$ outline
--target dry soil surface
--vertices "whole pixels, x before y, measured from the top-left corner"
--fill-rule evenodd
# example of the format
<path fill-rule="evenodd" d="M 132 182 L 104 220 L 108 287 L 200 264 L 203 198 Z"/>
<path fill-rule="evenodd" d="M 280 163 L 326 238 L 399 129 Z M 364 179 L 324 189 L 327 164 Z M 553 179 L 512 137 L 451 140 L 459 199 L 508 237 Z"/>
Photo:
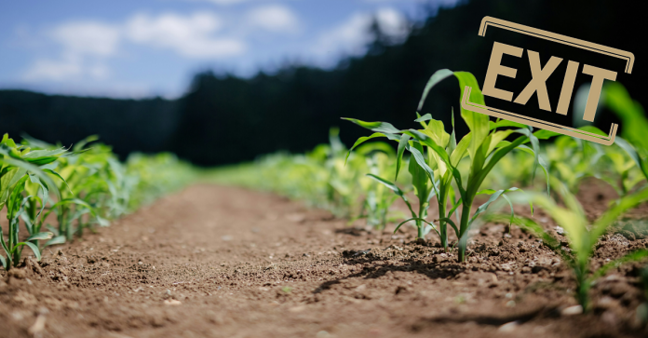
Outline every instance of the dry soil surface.
<path fill-rule="evenodd" d="M 411 227 L 395 234 L 348 227 L 345 220 L 336 219 L 325 211 L 308 209 L 299 203 L 271 194 L 211 185 L 196 185 L 181 191 L 68 245 L 47 248 L 41 264 L 27 258 L 24 267 L 0 273 L 0 337 L 318 337 L 617 337 L 645 337 L 648 332 L 636 318 L 636 309 L 645 299 L 638 278 L 640 263 L 613 270 L 592 288 L 593 312 L 584 315 L 574 314 L 574 281 L 561 259 L 532 236 L 514 227 L 510 235 L 504 235 L 504 225 L 491 224 L 476 230 L 471 238 L 469 262 L 458 264 L 454 253 L 444 253 L 435 236 L 422 245 L 413 241 L 415 232 Z M 609 233 L 598 246 L 594 267 L 632 250 L 646 247 L 645 232 L 627 228 L 619 233 Z M 590 215 L 595 216 L 610 198 L 609 193 L 589 187 L 584 197 Z M 550 218 L 537 211 L 535 217 L 549 229 L 556 230 Z"/>

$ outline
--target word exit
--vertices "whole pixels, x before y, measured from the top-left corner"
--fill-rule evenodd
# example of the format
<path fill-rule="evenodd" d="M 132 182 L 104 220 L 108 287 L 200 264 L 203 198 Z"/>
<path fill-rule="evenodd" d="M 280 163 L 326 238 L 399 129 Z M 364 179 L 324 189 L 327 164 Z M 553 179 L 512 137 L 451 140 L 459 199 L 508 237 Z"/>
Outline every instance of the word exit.
<path fill-rule="evenodd" d="M 531 50 L 526 50 L 531 71 L 532 79 L 513 101 L 524 106 L 535 92 L 541 109 L 547 111 L 553 111 L 550 102 L 546 84 L 547 80 L 564 60 L 554 56 L 543 66 L 540 61 L 539 53 Z M 489 96 L 511 102 L 514 95 L 512 92 L 496 88 L 497 77 L 501 75 L 512 78 L 516 77 L 517 69 L 512 68 L 501 65 L 502 56 L 506 54 L 520 58 L 524 54 L 524 49 L 506 44 L 495 42 L 492 51 L 482 93 Z M 593 121 L 595 116 L 604 80 L 616 81 L 617 72 L 612 71 L 583 63 L 582 73 L 593 77 L 583 119 L 589 121 Z M 568 60 L 567 69 L 565 73 L 556 111 L 557 114 L 567 115 L 576 79 L 580 66 L 579 62 Z"/>
<path fill-rule="evenodd" d="M 591 77 L 591 85 L 586 104 L 583 120 L 593 122 L 604 82 L 617 80 L 617 72 L 576 61 L 552 56 L 545 64 L 541 64 L 539 52 L 494 41 L 482 93 L 484 95 L 525 106 L 535 93 L 540 109 L 567 116 L 577 75 Z M 496 18 L 487 16 L 482 19 L 478 35 L 485 38 L 487 30 L 499 29 L 563 45 L 580 50 L 579 55 L 585 51 L 625 61 L 625 74 L 631 74 L 635 59 L 634 55 L 630 52 L 535 28 Z M 608 134 L 604 135 L 556 123 L 495 107 L 485 105 L 483 101 L 471 102 L 471 89 L 479 90 L 465 85 L 462 95 L 461 104 L 463 109 L 518 123 L 543 129 L 605 145 L 610 145 L 614 142 L 619 124 L 612 123 Z M 497 87 L 498 76 L 516 78 L 517 69 L 501 65 L 502 58 L 505 54 L 515 57 L 528 59 L 532 79 L 520 91 L 515 93 Z M 552 107 L 547 89 L 546 82 L 551 76 L 562 77 L 562 86 L 556 107 Z M 565 66 L 560 69 L 566 69 L 564 74 L 553 74 L 561 64 Z"/>

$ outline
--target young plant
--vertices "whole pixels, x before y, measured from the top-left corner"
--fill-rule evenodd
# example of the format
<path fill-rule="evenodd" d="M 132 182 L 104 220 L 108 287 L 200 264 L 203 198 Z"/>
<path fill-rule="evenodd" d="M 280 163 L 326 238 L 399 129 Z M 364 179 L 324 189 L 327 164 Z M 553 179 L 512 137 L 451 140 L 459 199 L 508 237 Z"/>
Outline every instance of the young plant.
<path fill-rule="evenodd" d="M 60 184 L 58 188 L 61 193 L 60 199 L 51 205 L 39 220 L 33 220 L 29 217 L 24 218 L 26 225 L 39 229 L 43 226 L 49 215 L 55 212 L 59 224 L 58 229 L 45 226 L 57 236 L 45 245 L 59 244 L 71 240 L 75 234 L 81 235 L 83 229 L 88 227 L 94 222 L 107 225 L 95 209 L 96 205 L 100 204 L 100 200 L 109 194 L 107 184 L 110 180 L 106 173 L 108 169 L 107 158 L 114 155 L 108 150 L 90 149 L 82 149 L 90 142 L 95 141 L 96 137 L 91 136 L 75 145 L 72 152 L 68 152 L 63 156 L 58 157 L 55 162 L 48 170 L 60 180 Z M 35 145 L 46 148 L 42 151 L 56 151 L 59 147 L 29 138 L 22 142 L 29 146 Z M 92 216 L 84 221 L 84 214 Z M 76 221 L 77 227 L 72 224 Z M 34 208 L 30 206 L 30 210 Z"/>
<path fill-rule="evenodd" d="M 622 121 L 623 128 L 622 133 L 622 137 L 617 136 L 614 143 L 626 152 L 646 179 L 648 179 L 648 139 L 644 136 L 648 127 L 648 120 L 645 115 L 643 108 L 637 101 L 632 100 L 627 91 L 620 83 L 615 82 L 607 84 L 604 88 L 605 96 L 603 104 L 615 113 Z M 632 178 L 627 182 L 629 174 L 626 176 L 627 168 L 626 164 L 622 162 L 615 167 L 621 175 L 621 185 L 624 193 L 628 193 L 632 189 L 636 187 L 638 183 L 642 181 L 641 178 Z"/>
<path fill-rule="evenodd" d="M 587 177 L 596 177 L 600 173 L 603 166 L 602 160 L 605 154 L 602 145 L 590 142 L 564 135 L 556 138 L 554 144 L 547 146 L 546 150 L 548 162 L 548 170 L 556 175 L 560 180 L 566 184 L 568 188 L 572 193 L 576 193 L 583 179 Z M 586 126 L 579 128 L 590 132 L 599 132 L 601 131 L 593 127 Z"/>
<path fill-rule="evenodd" d="M 409 207 L 412 217 L 399 225 L 411 220 L 415 220 L 418 231 L 418 237 L 422 239 L 431 228 L 438 232 L 444 247 L 448 247 L 447 225 L 451 226 L 458 238 L 459 262 L 465 262 L 468 230 L 477 217 L 495 200 L 507 192 L 517 190 L 515 187 L 500 190 L 488 189 L 480 189 L 483 182 L 497 163 L 507 154 L 515 149 L 523 149 L 533 154 L 536 158 L 533 173 L 537 164 L 539 141 L 557 134 L 542 130 L 533 133 L 531 127 L 503 120 L 491 123 L 488 116 L 461 108 L 461 115 L 471 131 L 457 143 L 453 131 L 452 136 L 446 133 L 442 122 L 434 119 L 428 114 L 415 120 L 421 123 L 424 129 L 399 130 L 387 122 L 367 122 L 348 118 L 344 118 L 374 132 L 372 135 L 358 139 L 352 149 L 364 142 L 373 138 L 384 137 L 398 142 L 396 172 L 397 176 L 405 149 L 410 153 L 409 170 L 412 175 L 412 184 L 419 202 L 419 210 L 415 213 L 402 191 L 393 183 L 383 178 L 374 177 L 401 197 Z M 484 105 L 484 99 L 477 82 L 473 75 L 467 72 L 453 72 L 444 68 L 433 74 L 425 88 L 418 109 L 420 110 L 429 92 L 437 83 L 451 76 L 455 76 L 459 81 L 462 96 L 468 85 L 471 89 L 469 101 Z M 428 204 L 432 197 L 436 197 L 439 208 L 439 228 L 426 220 Z M 489 200 L 472 212 L 472 207 L 476 196 L 481 194 L 491 195 Z M 468 172 L 462 174 L 457 167 L 461 159 L 466 156 L 470 159 L 470 166 Z M 456 194 L 452 185 L 453 181 L 460 197 L 457 201 L 451 200 L 451 208 L 447 209 L 448 198 Z M 451 218 L 461 205 L 458 227 Z M 511 134 L 522 134 L 511 142 L 506 140 Z M 516 127 L 520 129 L 497 130 L 505 127 Z M 531 141 L 532 148 L 525 146 Z"/>
<path fill-rule="evenodd" d="M 584 311 L 588 311 L 589 297 L 589 290 L 592 284 L 610 269 L 617 267 L 623 263 L 636 261 L 648 256 L 648 250 L 641 250 L 630 253 L 605 265 L 594 271 L 590 271 L 591 259 L 595 252 L 595 247 L 599 240 L 622 214 L 648 199 L 648 189 L 641 190 L 621 198 L 598 218 L 593 222 L 589 222 L 580 204 L 563 183 L 559 182 L 555 177 L 551 177 L 551 184 L 554 190 L 558 192 L 565 207 L 559 206 L 555 201 L 545 194 L 534 193 L 518 194 L 512 198 L 514 203 L 526 203 L 531 202 L 543 209 L 551 216 L 558 225 L 564 228 L 569 244 L 569 248 L 562 248 L 560 241 L 547 232 L 531 218 L 516 216 L 511 220 L 510 215 L 496 214 L 487 215 L 486 219 L 499 222 L 511 222 L 534 233 L 549 247 L 559 253 L 574 272 L 577 285 L 577 292 L 576 297 Z"/>
<path fill-rule="evenodd" d="M 0 143 L 0 211 L 6 204 L 7 208 L 8 230 L 6 242 L 0 226 L 0 243 L 7 257 L 0 256 L 0 261 L 6 270 L 19 264 L 23 248 L 28 247 L 33 251 L 35 256 L 40 260 L 40 251 L 37 241 L 51 238 L 53 234 L 46 232 L 40 232 L 40 228 L 35 228 L 26 222 L 29 237 L 24 241 L 19 241 L 19 234 L 20 218 L 26 215 L 25 207 L 30 200 L 39 199 L 43 207 L 50 191 L 59 196 L 59 192 L 56 186 L 45 172 L 44 169 L 60 155 L 64 152 L 58 151 L 32 150 L 31 148 L 17 145 L 6 133 Z M 41 216 L 42 207 L 39 211 L 30 211 L 29 217 L 35 219 Z M 42 196 L 38 197 L 39 188 L 42 188 Z M 37 195 L 25 195 L 30 191 Z"/>
<path fill-rule="evenodd" d="M 370 178 L 360 179 L 360 186 L 364 195 L 364 199 L 360 213 L 349 221 L 349 225 L 359 218 L 366 218 L 367 225 L 379 230 L 383 230 L 390 219 L 389 209 L 397 197 L 383 185 Z M 392 168 L 391 164 L 395 158 L 395 154 L 393 148 L 386 143 L 378 142 L 363 145 L 357 148 L 356 153 L 364 157 L 366 162 L 368 171 L 374 176 L 391 176 Z M 361 168 L 352 168 L 356 170 Z"/>

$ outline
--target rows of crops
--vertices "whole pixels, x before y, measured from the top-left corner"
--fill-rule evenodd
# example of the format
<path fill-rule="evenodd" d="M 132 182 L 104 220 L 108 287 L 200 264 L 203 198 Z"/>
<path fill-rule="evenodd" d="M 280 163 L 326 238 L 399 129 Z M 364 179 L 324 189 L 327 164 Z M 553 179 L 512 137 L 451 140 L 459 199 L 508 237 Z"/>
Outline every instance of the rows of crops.
<path fill-rule="evenodd" d="M 0 228 L 0 239 L 5 255 L 0 254 L 0 261 L 6 270 L 20 264 L 23 250 L 28 247 L 40 261 L 42 251 L 45 247 L 65 243 L 83 235 L 84 230 L 92 231 L 97 226 L 106 226 L 113 220 L 151 202 L 162 195 L 185 185 L 196 177 L 195 169 L 171 155 L 165 153 L 154 155 L 132 154 L 123 164 L 109 147 L 96 141 L 96 137 L 90 137 L 77 143 L 70 149 L 26 137 L 19 144 L 5 134 L 0 143 L 0 211 L 6 210 L 7 223 Z"/>
<path fill-rule="evenodd" d="M 488 116 L 461 109 L 460 115 L 471 131 L 459 140 L 454 131 L 454 117 L 450 134 L 442 123 L 429 114 L 416 116 L 421 129 L 399 129 L 387 122 L 367 122 L 349 118 L 345 119 L 374 132 L 361 138 L 349 150 L 339 141 L 337 128 L 331 131 L 329 144 L 321 145 L 305 155 L 278 153 L 259 158 L 256 162 L 220 169 L 214 175 L 216 181 L 273 191 L 330 210 L 336 215 L 354 220 L 364 218 L 369 226 L 381 229 L 394 220 L 397 229 L 405 224 L 416 226 L 419 239 L 434 231 L 445 250 L 457 250 L 460 261 L 465 261 L 469 230 L 487 221 L 516 225 L 536 234 L 547 246 L 561 254 L 574 271 L 578 286 L 577 298 L 587 310 L 588 290 L 593 281 L 620 263 L 638 260 L 648 255 L 648 251 L 633 252 L 594 271 L 590 271 L 590 261 L 599 238 L 627 211 L 648 200 L 647 177 L 648 140 L 641 135 L 648 127 L 642 107 L 630 98 L 624 87 L 616 82 L 605 86 L 602 104 L 617 114 L 622 121 L 623 133 L 612 146 L 605 146 L 503 120 L 490 121 Z M 588 220 L 575 195 L 582 179 L 595 177 L 609 183 L 620 196 L 594 221 Z M 513 205 L 518 203 L 543 208 L 565 231 L 569 245 L 563 245 L 532 218 L 513 214 Z M 420 112 L 429 92 L 443 79 L 454 76 L 458 79 L 461 90 L 467 85 L 472 87 L 470 102 L 485 103 L 476 80 L 470 73 L 440 70 L 432 76 L 425 89 L 418 107 Z M 407 215 L 394 210 L 393 203 L 400 197 L 408 209 Z M 482 205 L 473 205 L 478 195 L 490 196 Z M 584 126 L 580 129 L 606 135 L 593 126 Z M 431 203 L 436 203 L 438 214 L 429 214 Z M 394 147 L 378 140 L 394 141 Z M 510 212 L 499 213 L 503 207 L 510 208 Z M 499 199 L 497 207 L 487 208 Z M 451 242 L 451 231 L 456 240 Z"/>

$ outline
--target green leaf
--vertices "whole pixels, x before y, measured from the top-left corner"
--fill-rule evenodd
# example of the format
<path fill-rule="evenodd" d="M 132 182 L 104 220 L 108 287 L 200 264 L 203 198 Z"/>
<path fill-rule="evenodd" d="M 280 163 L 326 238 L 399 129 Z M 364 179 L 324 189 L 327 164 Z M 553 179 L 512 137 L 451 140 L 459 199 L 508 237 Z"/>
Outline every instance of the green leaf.
<path fill-rule="evenodd" d="M 406 220 L 405 220 L 398 224 L 395 228 L 394 233 L 396 233 L 400 227 L 404 224 L 413 220 L 417 220 L 419 218 L 415 217 L 411 217 L 413 218 L 410 218 Z"/>
<path fill-rule="evenodd" d="M 398 144 L 396 162 L 396 166 L 395 181 L 396 179 L 397 181 L 400 170 L 402 158 L 405 150 L 411 137 L 409 134 L 402 134 Z"/>
<path fill-rule="evenodd" d="M 16 245 L 19 246 L 25 245 L 27 246 L 32 250 L 36 257 L 39 262 L 41 259 L 41 254 L 39 249 L 35 244 L 28 242 L 21 242 Z"/>
<path fill-rule="evenodd" d="M 458 228 L 452 219 L 445 217 L 444 218 L 440 218 L 440 221 L 444 221 L 445 222 L 451 226 L 455 232 L 455 235 L 458 236 L 459 236 L 460 232 Z"/>
<path fill-rule="evenodd" d="M 365 175 L 373 179 L 382 184 L 388 188 L 393 191 L 405 202 L 409 209 L 413 217 L 417 217 L 413 210 L 410 203 L 401 189 L 393 183 L 380 177 L 373 174 L 367 174 Z"/>
<path fill-rule="evenodd" d="M 49 232 L 41 232 L 30 236 L 27 240 L 27 241 L 40 240 L 48 240 L 52 238 L 53 237 L 53 233 Z"/>
<path fill-rule="evenodd" d="M 415 122 L 424 122 L 432 119 L 432 115 L 428 113 L 424 115 L 423 116 L 418 118 L 413 121 Z"/>
<path fill-rule="evenodd" d="M 364 128 L 371 130 L 375 132 L 387 134 L 398 134 L 402 132 L 389 123 L 383 122 L 367 122 L 356 119 L 350 118 L 343 118 L 341 119 L 350 121 Z"/>
<path fill-rule="evenodd" d="M 372 135 L 364 137 L 360 137 L 354 144 L 348 152 L 345 158 L 345 165 L 352 151 L 358 146 L 367 141 L 371 139 L 382 137 L 386 137 L 387 136 L 383 133 L 373 133 Z"/>
<path fill-rule="evenodd" d="M 449 142 L 450 136 L 445 130 L 444 126 L 442 122 L 438 120 L 430 120 L 427 126 L 422 132 L 428 136 L 438 145 L 443 148 L 446 148 Z"/>
<path fill-rule="evenodd" d="M 0 243 L 6 254 L 10 259 L 11 251 L 9 248 L 4 238 L 4 234 L 3 233 L 1 225 L 0 228 Z"/>
<path fill-rule="evenodd" d="M 644 162 L 639 155 L 636 150 L 632 145 L 622 138 L 617 136 L 615 139 L 615 144 L 625 151 L 636 164 L 640 169 L 646 179 L 648 179 L 648 169 Z"/>
<path fill-rule="evenodd" d="M 410 157 L 409 164 L 409 171 L 411 175 L 412 179 L 412 184 L 416 190 L 416 193 L 421 204 L 425 202 L 429 192 L 428 185 L 429 174 L 419 163 L 419 161 L 425 162 L 421 153 L 422 149 L 419 143 L 415 143 L 415 146 L 418 146 L 419 150 L 414 147 L 408 146 L 408 150 L 412 153 L 413 157 Z M 417 155 L 420 159 L 416 160 Z"/>
<path fill-rule="evenodd" d="M 562 135 L 560 133 L 548 130 L 542 129 L 540 130 L 538 130 L 533 133 L 538 139 L 542 140 L 546 140 L 552 137 Z"/>
<path fill-rule="evenodd" d="M 618 218 L 629 210 L 648 200 L 648 188 L 644 188 L 640 190 L 625 196 L 620 199 L 600 216 L 597 219 L 594 223 L 591 230 L 592 234 L 591 239 L 595 242 L 591 244 L 594 245 L 600 236 L 604 234 L 608 227 L 612 225 Z"/>
<path fill-rule="evenodd" d="M 423 154 L 421 151 L 422 149 L 415 146 L 407 146 L 407 148 L 412 154 L 412 156 L 418 165 L 418 168 L 421 168 L 427 176 L 426 179 L 420 178 L 421 181 L 426 183 L 429 178 L 430 182 L 434 182 L 434 173 L 433 171 L 426 162 Z M 417 146 L 420 147 L 420 145 Z M 411 169 L 410 172 L 411 174 Z M 418 171 L 417 174 L 418 176 Z"/>
<path fill-rule="evenodd" d="M 645 132 L 648 130 L 648 120 L 645 116 L 644 110 L 640 104 L 632 99 L 623 85 L 618 82 L 612 82 L 606 81 L 604 88 L 605 97 L 604 104 L 614 112 L 621 120 L 623 128 L 622 133 L 623 138 L 643 149 L 648 149 L 648 139 Z"/>
<path fill-rule="evenodd" d="M 643 260 L 644 258 L 648 257 L 648 250 L 642 249 L 630 253 L 620 258 L 610 262 L 606 264 L 593 273 L 591 277 L 587 280 L 590 283 L 603 276 L 611 269 L 620 267 L 623 264 L 639 261 Z"/>
<path fill-rule="evenodd" d="M 44 247 L 50 246 L 52 245 L 63 244 L 66 242 L 66 238 L 64 235 L 60 235 L 53 238 L 44 244 Z"/>
<path fill-rule="evenodd" d="M 0 158 L 0 164 L 4 163 L 12 166 L 26 170 L 37 176 L 48 186 L 49 190 L 55 193 L 60 198 L 60 193 L 57 186 L 53 182 L 47 174 L 46 174 L 38 167 L 28 162 L 13 158 L 9 154 L 6 150 L 0 147 L 0 154 L 5 156 L 4 158 Z"/>
<path fill-rule="evenodd" d="M 461 184 L 461 175 L 455 166 L 451 164 L 451 162 L 446 150 L 437 145 L 434 141 L 426 135 L 414 129 L 412 129 L 403 132 L 408 134 L 424 145 L 427 146 L 435 152 L 443 162 L 447 165 L 449 170 L 451 170 L 453 177 L 457 180 L 460 193 L 463 198 L 465 191 Z"/>
<path fill-rule="evenodd" d="M 76 143 L 73 148 L 73 151 L 77 152 L 83 150 L 83 149 L 86 145 L 99 139 L 99 136 L 97 135 L 91 135 Z"/>
<path fill-rule="evenodd" d="M 417 108 L 417 111 L 421 111 L 428 95 L 430 90 L 438 83 L 444 79 L 449 77 L 454 74 L 451 70 L 447 69 L 442 69 L 436 71 L 430 78 L 427 83 L 425 87 Z"/>
<path fill-rule="evenodd" d="M 462 117 L 465 121 L 471 131 L 472 137 L 471 143 L 469 149 L 470 158 L 475 158 L 476 154 L 482 143 L 488 134 L 490 129 L 489 124 L 489 119 L 488 115 L 482 114 L 467 110 L 462 107 L 461 112 Z M 477 81 L 471 73 L 467 72 L 454 72 L 454 75 L 458 78 L 462 98 L 466 87 L 467 86 L 471 87 L 470 97 L 470 102 L 482 105 L 485 105 L 484 98 Z"/>
<path fill-rule="evenodd" d="M 472 224 L 477 217 L 484 211 L 487 209 L 490 204 L 499 198 L 499 196 L 507 192 L 515 191 L 520 190 L 516 187 L 514 187 L 504 190 L 492 191 L 494 190 L 486 190 L 487 192 L 485 193 L 491 193 L 491 195 L 489 199 L 484 204 L 480 205 L 473 215 L 471 219 L 469 220 L 468 225 Z"/>
<path fill-rule="evenodd" d="M 506 127 L 511 127 L 524 128 L 527 126 L 526 125 L 519 123 L 503 119 L 501 119 L 496 122 L 490 121 L 489 122 L 489 130 L 492 130 L 497 128 Z"/>

